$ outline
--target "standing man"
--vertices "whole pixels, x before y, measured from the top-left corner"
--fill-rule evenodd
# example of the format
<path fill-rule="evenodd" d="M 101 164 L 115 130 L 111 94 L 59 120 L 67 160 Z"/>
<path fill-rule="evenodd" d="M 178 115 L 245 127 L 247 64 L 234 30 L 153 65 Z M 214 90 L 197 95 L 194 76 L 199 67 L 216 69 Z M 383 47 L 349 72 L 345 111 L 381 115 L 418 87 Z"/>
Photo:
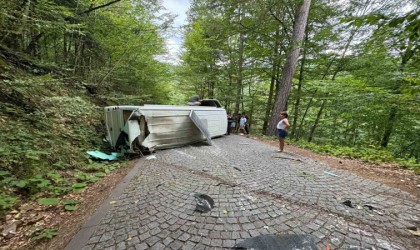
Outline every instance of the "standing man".
<path fill-rule="evenodd" d="M 288 129 L 290 126 L 290 125 L 287 118 L 288 118 L 288 113 L 285 111 L 284 111 L 280 113 L 280 120 L 277 125 L 277 129 L 276 134 L 279 139 L 279 148 L 278 152 L 283 152 L 284 148 L 284 141 L 288 134 Z"/>
<path fill-rule="evenodd" d="M 240 123 L 239 121 L 240 126 L 239 127 L 240 135 L 244 135 L 242 134 L 246 133 L 245 130 L 245 125 L 247 121 L 247 118 L 246 120 L 245 115 L 242 115 L 240 119 Z"/>
<path fill-rule="evenodd" d="M 247 121 L 245 125 L 245 131 L 248 136 L 249 134 L 249 115 L 248 117 L 244 111 L 243 113 L 241 114 L 245 117 Z"/>
<path fill-rule="evenodd" d="M 231 114 L 227 114 L 227 122 L 228 120 L 227 130 L 226 134 L 229 135 L 230 135 L 230 132 L 233 118 L 232 118 Z"/>

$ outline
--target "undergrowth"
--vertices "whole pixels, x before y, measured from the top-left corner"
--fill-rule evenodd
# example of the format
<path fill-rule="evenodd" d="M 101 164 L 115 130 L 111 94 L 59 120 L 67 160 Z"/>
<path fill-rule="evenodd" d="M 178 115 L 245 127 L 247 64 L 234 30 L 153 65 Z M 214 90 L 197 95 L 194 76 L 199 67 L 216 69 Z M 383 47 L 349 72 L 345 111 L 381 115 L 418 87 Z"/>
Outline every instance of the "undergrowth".
<path fill-rule="evenodd" d="M 286 142 L 300 147 L 309 149 L 317 153 L 339 157 L 345 158 L 356 159 L 361 159 L 362 161 L 376 164 L 385 163 L 394 163 L 398 164 L 401 168 L 409 168 L 414 170 L 416 174 L 420 174 L 420 163 L 416 162 L 416 158 L 405 159 L 396 157 L 392 152 L 384 148 L 371 146 L 369 147 L 357 146 L 359 147 L 351 147 L 328 144 L 321 145 L 300 140 L 300 141 L 287 140 Z M 263 136 L 261 137 L 265 139 L 276 140 L 276 137 Z"/>
<path fill-rule="evenodd" d="M 16 71 L 7 71 L 0 75 L 0 133 L 0 216 L 4 215 L 10 210 L 18 207 L 20 203 L 32 200 L 58 198 L 70 192 L 80 192 L 90 183 L 97 181 L 111 171 L 123 165 L 119 163 L 113 164 L 104 164 L 93 162 L 86 155 L 87 150 L 101 149 L 103 145 L 104 132 L 103 119 L 103 109 L 92 102 L 85 88 L 76 81 L 71 81 L 58 79 L 51 75 L 35 76 Z"/>

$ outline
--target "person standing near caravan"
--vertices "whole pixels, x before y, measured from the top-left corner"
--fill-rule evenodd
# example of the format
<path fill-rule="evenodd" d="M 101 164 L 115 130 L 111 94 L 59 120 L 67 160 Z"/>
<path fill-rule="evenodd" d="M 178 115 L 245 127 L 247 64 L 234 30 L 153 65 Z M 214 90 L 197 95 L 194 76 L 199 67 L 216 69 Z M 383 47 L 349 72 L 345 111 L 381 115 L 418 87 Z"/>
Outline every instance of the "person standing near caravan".
<path fill-rule="evenodd" d="M 280 120 L 277 125 L 277 129 L 276 134 L 279 139 L 279 148 L 278 152 L 283 152 L 284 148 L 284 141 L 288 134 L 288 129 L 290 126 L 290 125 L 287 118 L 288 118 L 288 113 L 285 111 L 284 111 L 280 113 Z"/>
<path fill-rule="evenodd" d="M 231 114 L 227 114 L 227 120 L 228 122 L 226 135 L 230 135 L 232 121 L 233 119 Z"/>
<path fill-rule="evenodd" d="M 240 125 L 239 128 L 241 135 L 242 135 L 247 132 L 245 132 L 245 127 L 247 120 L 245 117 L 245 115 L 242 115 L 239 122 Z"/>
<path fill-rule="evenodd" d="M 244 111 L 243 113 L 241 114 L 245 117 L 247 121 L 245 125 L 245 130 L 246 134 L 249 134 L 249 124 L 250 120 L 249 119 L 249 115 L 248 117 Z"/>
<path fill-rule="evenodd" d="M 230 128 L 230 132 L 236 134 L 236 128 L 237 120 L 237 116 L 235 112 L 232 116 L 232 119 Z"/>

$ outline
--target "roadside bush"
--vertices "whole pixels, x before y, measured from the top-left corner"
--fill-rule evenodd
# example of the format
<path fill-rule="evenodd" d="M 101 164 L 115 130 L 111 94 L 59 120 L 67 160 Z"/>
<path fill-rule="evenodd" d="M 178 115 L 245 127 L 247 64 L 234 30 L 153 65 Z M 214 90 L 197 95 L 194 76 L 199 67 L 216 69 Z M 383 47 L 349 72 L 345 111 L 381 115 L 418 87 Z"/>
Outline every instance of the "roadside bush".
<path fill-rule="evenodd" d="M 339 157 L 348 158 L 357 158 L 362 160 L 366 162 L 375 163 L 396 163 L 403 167 L 414 169 L 416 173 L 420 173 L 420 164 L 416 162 L 415 158 L 408 159 L 396 158 L 393 153 L 383 148 L 377 147 L 350 147 L 333 145 L 329 144 L 323 145 L 318 145 L 314 143 L 309 143 L 305 141 L 298 141 L 296 144 L 301 147 L 310 149 L 315 152 Z"/>

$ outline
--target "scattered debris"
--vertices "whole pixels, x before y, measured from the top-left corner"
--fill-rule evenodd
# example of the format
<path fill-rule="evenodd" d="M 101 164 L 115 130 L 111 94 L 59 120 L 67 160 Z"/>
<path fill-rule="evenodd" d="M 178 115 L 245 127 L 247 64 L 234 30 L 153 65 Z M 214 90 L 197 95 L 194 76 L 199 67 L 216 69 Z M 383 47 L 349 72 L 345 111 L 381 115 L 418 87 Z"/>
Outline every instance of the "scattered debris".
<path fill-rule="evenodd" d="M 408 229 L 409 232 L 414 235 L 419 236 L 420 236 L 420 230 L 416 228 L 417 229 L 411 230 L 413 229 Z"/>
<path fill-rule="evenodd" d="M 163 185 L 163 183 L 161 183 L 157 185 L 156 184 L 156 188 L 157 188 Z"/>
<path fill-rule="evenodd" d="M 382 216 L 384 215 L 384 214 L 383 210 L 377 208 L 371 205 L 366 204 L 362 206 L 358 205 L 352 203 L 351 200 L 346 200 L 342 202 L 342 204 L 347 206 L 351 208 L 355 208 L 359 210 L 366 208 L 367 210 L 372 211 Z M 336 199 L 339 201 L 342 199 L 339 197 Z M 369 214 L 370 216 L 374 216 L 375 215 Z"/>
<path fill-rule="evenodd" d="M 252 196 L 248 195 L 244 197 L 246 198 L 245 199 L 249 202 L 251 203 L 254 202 L 254 198 Z"/>
<path fill-rule="evenodd" d="M 343 202 L 341 203 L 349 207 L 354 208 L 354 207 L 351 201 L 350 200 L 346 200 Z"/>
<path fill-rule="evenodd" d="M 87 151 L 87 154 L 93 157 L 94 158 L 104 160 L 110 160 L 108 161 L 118 160 L 116 159 L 124 154 L 121 153 L 116 153 L 114 152 L 109 155 L 105 153 L 98 151 Z"/>
<path fill-rule="evenodd" d="M 236 244 L 233 248 L 236 249 L 297 249 L 316 250 L 318 249 L 313 238 L 309 235 L 273 235 L 261 235 L 251 238 L 245 240 Z"/>
<path fill-rule="evenodd" d="M 238 167 L 234 166 L 233 168 L 241 172 L 242 170 Z"/>
<path fill-rule="evenodd" d="M 207 168 L 205 168 L 201 171 L 205 172 L 209 172 L 209 169 Z"/>
<path fill-rule="evenodd" d="M 225 186 L 235 187 L 241 183 L 238 184 L 236 183 L 237 184 L 232 184 L 225 182 L 219 182 L 219 183 L 214 186 L 216 186 L 227 185 Z M 236 177 L 235 175 L 234 177 Z"/>
<path fill-rule="evenodd" d="M 116 204 L 116 201 L 110 201 L 109 204 Z"/>
<path fill-rule="evenodd" d="M 284 157 L 275 155 L 273 155 L 272 158 L 279 158 L 284 159 L 297 161 L 302 162 L 302 160 L 297 158 Z"/>
<path fill-rule="evenodd" d="M 316 178 L 317 177 L 313 174 L 303 171 L 304 172 L 302 172 L 297 176 L 304 177 L 306 179 L 315 180 Z"/>
<path fill-rule="evenodd" d="M 204 213 L 209 212 L 213 207 L 214 209 L 214 200 L 209 196 L 205 194 L 201 194 L 197 193 L 193 195 L 195 198 L 197 202 L 197 204 L 195 210 Z"/>
<path fill-rule="evenodd" d="M 151 155 L 147 157 L 146 156 L 146 160 L 152 160 L 157 159 L 155 155 Z"/>
<path fill-rule="evenodd" d="M 384 215 L 383 211 L 380 210 L 382 209 L 379 209 L 371 205 L 366 204 L 362 206 L 366 208 L 367 208 L 367 209 L 376 213 L 382 216 Z"/>
<path fill-rule="evenodd" d="M 324 171 L 324 174 L 331 175 L 329 176 L 339 177 L 339 176 L 333 173 L 326 171 Z"/>

